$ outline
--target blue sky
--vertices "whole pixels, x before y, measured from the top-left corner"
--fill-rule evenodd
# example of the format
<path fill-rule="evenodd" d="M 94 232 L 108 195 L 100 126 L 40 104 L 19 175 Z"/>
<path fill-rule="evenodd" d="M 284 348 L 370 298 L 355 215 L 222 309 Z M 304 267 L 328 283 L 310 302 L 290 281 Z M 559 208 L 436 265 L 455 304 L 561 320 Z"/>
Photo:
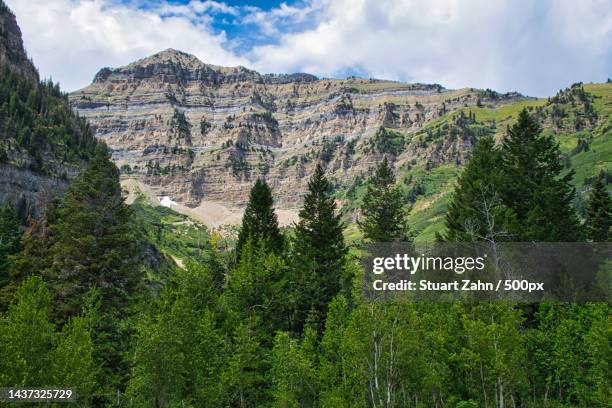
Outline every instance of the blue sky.
<path fill-rule="evenodd" d="M 612 2 L 605 0 L 302 0 L 291 1 L 181 0 L 5 0 L 14 11 L 23 32 L 26 49 L 43 75 L 57 80 L 69 91 L 86 86 L 102 66 L 118 67 L 167 48 L 176 48 L 193 54 L 205 62 L 220 65 L 243 65 L 261 72 L 306 72 L 325 77 L 342 77 L 356 75 L 413 82 L 439 83 L 448 88 L 474 87 L 519 92 L 535 96 L 548 96 L 574 82 L 602 82 L 612 75 Z"/>

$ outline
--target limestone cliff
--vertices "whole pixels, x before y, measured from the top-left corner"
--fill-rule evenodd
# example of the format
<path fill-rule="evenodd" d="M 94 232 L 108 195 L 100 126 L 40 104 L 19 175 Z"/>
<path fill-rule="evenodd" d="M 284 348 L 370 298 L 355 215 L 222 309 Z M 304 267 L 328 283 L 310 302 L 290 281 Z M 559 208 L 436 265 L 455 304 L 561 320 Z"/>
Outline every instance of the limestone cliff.
<path fill-rule="evenodd" d="M 429 123 L 460 108 L 473 105 L 501 105 L 523 98 L 516 94 L 501 95 L 474 89 L 448 90 L 438 85 L 414 84 L 351 77 L 346 79 L 320 79 L 308 74 L 275 75 L 263 74 L 241 67 L 226 68 L 205 64 L 192 55 L 169 49 L 120 68 L 103 68 L 96 75 L 92 84 L 69 95 L 74 110 L 88 119 L 96 136 L 109 145 L 125 179 L 131 179 L 159 196 L 168 196 L 177 203 L 194 208 L 205 202 L 220 203 L 228 207 L 241 207 L 245 202 L 255 177 L 265 177 L 273 189 L 279 208 L 294 208 L 300 205 L 308 178 L 317 162 L 322 161 L 337 188 L 347 186 L 352 179 L 367 173 L 369 168 L 387 154 L 397 166 L 413 163 L 465 162 L 473 141 L 469 139 L 448 140 L 436 146 L 412 138 Z"/>

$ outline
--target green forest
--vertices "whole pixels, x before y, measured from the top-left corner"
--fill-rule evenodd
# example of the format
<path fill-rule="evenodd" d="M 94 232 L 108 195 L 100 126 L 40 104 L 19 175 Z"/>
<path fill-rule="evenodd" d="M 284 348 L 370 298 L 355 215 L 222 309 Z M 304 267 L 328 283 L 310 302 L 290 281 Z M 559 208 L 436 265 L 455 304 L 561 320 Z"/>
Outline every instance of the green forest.
<path fill-rule="evenodd" d="M 281 229 L 275 210 L 275 196 L 264 178 L 254 179 L 240 227 L 225 231 L 213 230 L 169 208 L 150 205 L 143 196 L 128 206 L 109 147 L 95 137 L 88 122 L 73 111 L 66 95 L 50 79 L 34 84 L 13 69 L 0 68 L 0 168 L 18 169 L 28 175 L 71 181 L 67 191 L 49 200 L 41 212 L 24 198 L 0 204 L 0 388 L 74 388 L 78 407 L 333 408 L 461 408 L 612 407 L 612 310 L 610 302 L 446 302 L 372 301 L 362 295 L 364 244 L 398 242 L 610 242 L 612 238 L 612 203 L 609 167 L 612 125 L 612 87 L 577 83 L 546 100 L 529 99 L 489 109 L 479 103 L 432 121 L 410 137 L 381 126 L 368 146 L 383 158 L 350 188 L 339 191 L 325 173 L 338 139 L 326 139 L 309 180 L 297 223 Z M 440 145 L 443 138 L 475 141 L 468 163 L 397 167 L 394 156 L 409 144 Z M 192 129 L 184 114 L 175 109 L 170 138 L 190 143 Z M 250 163 L 232 155 L 227 170 L 241 177 Z M 278 121 L 268 112 L 258 116 L 271 132 L 278 130 Z M 150 162 L 149 174 L 170 173 L 175 169 Z M 350 99 L 337 106 L 341 115 L 354 109 Z M 200 132 L 205 135 L 212 124 L 200 122 Z M 360 216 L 350 223 L 349 211 Z M 1 13 L 9 9 L 0 1 Z"/>
<path fill-rule="evenodd" d="M 74 387 L 80 406 L 179 407 L 602 407 L 611 404 L 612 325 L 610 303 L 561 303 L 520 304 L 507 302 L 419 303 L 366 301 L 360 292 L 360 242 L 346 242 L 344 224 L 322 165 L 312 174 L 298 221 L 292 228 L 279 229 L 272 191 L 263 179 L 255 181 L 236 240 L 207 231 L 203 225 L 179 223 L 187 218 L 166 208 L 124 203 L 117 169 L 103 143 L 96 143 L 85 123 L 71 113 L 57 87 L 47 82 L 29 91 L 23 81 L 2 78 L 2 140 L 15 140 L 34 155 L 55 148 L 65 160 L 85 160 L 87 167 L 72 183 L 64 197 L 51 203 L 43 218 L 32 218 L 5 204 L 0 213 L 0 387 Z M 467 166 L 458 178 L 438 240 L 450 242 L 495 241 L 540 241 L 544 242 L 609 241 L 611 236 L 612 203 L 603 171 L 592 184 L 582 217 L 576 209 L 572 173 L 565 172 L 557 140 L 542 132 L 534 115 L 524 109 L 498 145 L 491 136 L 480 136 Z M 384 158 L 366 181 L 358 227 L 365 242 L 411 241 L 413 237 L 407 205 L 390 163 Z M 180 268 L 164 254 L 173 254 L 189 261 Z"/>

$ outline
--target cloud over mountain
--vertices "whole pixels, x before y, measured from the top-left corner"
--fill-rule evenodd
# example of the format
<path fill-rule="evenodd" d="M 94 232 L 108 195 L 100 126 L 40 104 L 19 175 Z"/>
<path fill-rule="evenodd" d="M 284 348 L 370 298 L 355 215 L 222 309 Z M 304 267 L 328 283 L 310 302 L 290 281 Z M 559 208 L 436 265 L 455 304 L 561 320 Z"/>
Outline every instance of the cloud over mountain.
<path fill-rule="evenodd" d="M 207 62 L 219 65 L 243 65 L 267 72 L 308 72 L 323 76 L 341 76 L 353 73 L 397 80 L 440 83 L 448 87 L 472 86 L 506 91 L 515 90 L 534 95 L 550 95 L 559 88 L 576 81 L 604 81 L 612 70 L 612 5 L 606 0 L 573 1 L 565 0 L 524 1 L 440 0 L 435 2 L 423 0 L 313 0 L 278 5 L 267 9 L 246 5 L 235 6 L 221 2 L 193 0 L 180 4 L 160 0 L 152 2 L 101 0 L 35 0 L 26 2 L 8 1 L 15 12 L 23 29 L 27 48 L 44 75 L 52 74 L 70 90 L 86 85 L 98 68 L 108 65 L 117 66 L 170 47 L 190 52 Z"/>

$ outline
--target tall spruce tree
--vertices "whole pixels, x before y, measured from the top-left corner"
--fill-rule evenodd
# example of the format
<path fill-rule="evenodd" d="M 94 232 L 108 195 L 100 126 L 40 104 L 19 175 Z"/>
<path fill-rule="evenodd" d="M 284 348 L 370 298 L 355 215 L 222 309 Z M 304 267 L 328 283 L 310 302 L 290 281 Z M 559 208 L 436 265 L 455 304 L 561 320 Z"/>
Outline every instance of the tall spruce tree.
<path fill-rule="evenodd" d="M 605 179 L 605 175 L 602 170 L 598 176 L 591 191 L 587 205 L 587 213 L 584 227 L 586 238 L 594 242 L 604 242 L 612 240 L 612 199 L 606 189 Z"/>
<path fill-rule="evenodd" d="M 515 212 L 519 226 L 516 237 L 520 240 L 556 242 L 554 241 L 577 241 L 580 237 L 580 232 L 578 218 L 572 205 L 576 190 L 569 184 L 574 172 L 561 176 L 563 169 L 558 144 L 551 135 L 542 135 L 540 126 L 525 108 L 520 112 L 517 123 L 510 128 L 502 144 L 501 155 L 503 178 L 501 182 L 502 190 L 502 198 L 505 205 Z"/>
<path fill-rule="evenodd" d="M 495 147 L 493 137 L 484 137 L 478 141 L 474 149 L 470 160 L 459 179 L 447 211 L 445 220 L 446 232 L 441 240 L 454 242 L 489 241 L 495 241 L 506 240 L 512 236 L 514 216 L 511 210 L 503 205 L 499 192 L 501 154 Z"/>
<path fill-rule="evenodd" d="M 369 180 L 366 192 L 361 208 L 362 216 L 357 222 L 366 239 L 375 242 L 387 242 L 403 240 L 409 240 L 408 229 L 406 221 L 406 214 L 400 189 L 395 184 L 395 177 L 392 169 L 386 157 L 377 167 L 375 173 Z"/>
<path fill-rule="evenodd" d="M 86 292 L 96 287 L 100 295 L 100 317 L 97 323 L 94 341 L 96 348 L 96 358 L 103 363 L 106 392 L 112 393 L 124 383 L 127 370 L 123 356 L 127 351 L 131 324 L 125 324 L 131 313 L 142 277 L 135 250 L 130 208 L 124 203 L 119 182 L 119 171 L 110 160 L 110 156 L 105 146 L 99 145 L 87 169 L 74 180 L 57 212 L 57 220 L 51 227 L 51 245 L 49 249 L 50 266 L 48 273 L 55 296 L 54 315 L 57 322 L 64 323 L 81 309 Z"/>
<path fill-rule="evenodd" d="M 52 279 L 59 298 L 56 307 L 58 314 L 66 318 L 77 313 L 80 309 L 83 295 L 93 287 L 100 289 L 103 301 L 102 311 L 113 311 L 121 314 L 135 289 L 140 277 L 136 262 L 134 241 L 130 224 L 131 211 L 123 201 L 119 179 L 119 171 L 111 161 L 107 150 L 104 146 L 100 146 L 87 169 L 72 183 L 63 203 L 57 212 L 58 220 L 50 227 L 53 233 L 50 254 L 52 261 Z"/>
<path fill-rule="evenodd" d="M 277 217 L 273 208 L 273 200 L 270 188 L 264 180 L 258 179 L 250 192 L 249 202 L 244 214 L 236 248 L 237 259 L 239 258 L 242 250 L 248 240 L 252 240 L 256 244 L 264 246 L 269 251 L 277 253 L 281 252 L 284 244 L 282 235 L 279 229 Z"/>
<path fill-rule="evenodd" d="M 308 184 L 308 192 L 305 197 L 303 207 L 299 214 L 300 220 L 295 229 L 295 236 L 292 247 L 293 269 L 299 290 L 295 295 L 298 300 L 296 304 L 295 329 L 299 332 L 309 313 L 314 311 L 319 319 L 324 320 L 327 305 L 340 290 L 345 259 L 347 249 L 344 242 L 343 227 L 340 214 L 336 214 L 336 203 L 330 192 L 330 185 L 324 174 L 322 166 L 318 164 Z"/>

